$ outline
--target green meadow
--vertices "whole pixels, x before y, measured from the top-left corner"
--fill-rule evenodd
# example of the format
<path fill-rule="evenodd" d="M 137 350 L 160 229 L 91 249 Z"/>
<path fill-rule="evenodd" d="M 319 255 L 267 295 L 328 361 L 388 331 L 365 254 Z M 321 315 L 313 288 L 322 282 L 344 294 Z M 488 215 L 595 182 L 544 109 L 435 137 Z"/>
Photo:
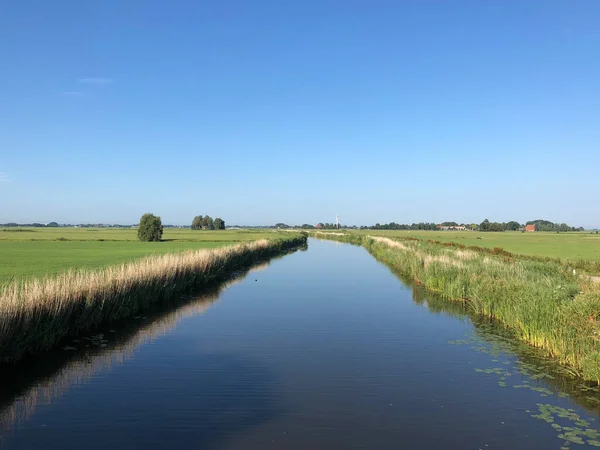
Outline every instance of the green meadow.
<path fill-rule="evenodd" d="M 271 238 L 280 234 L 270 231 L 239 230 L 199 231 L 188 229 L 165 228 L 162 242 L 138 242 L 136 229 L 124 228 L 0 228 L 0 284 L 16 279 L 54 275 L 69 269 L 94 269 L 131 261 L 145 256 L 172 253 L 192 249 L 220 247 L 265 238 Z"/>
<path fill-rule="evenodd" d="M 426 231 L 404 230 L 362 230 L 360 231 L 352 231 L 364 235 L 375 235 L 393 238 L 404 238 L 411 237 L 428 240 L 436 240 L 442 242 L 453 242 L 469 246 L 478 246 L 492 249 L 501 248 L 509 252 L 518 254 L 574 260 L 600 260 L 600 234 L 588 232 L 557 233 L 545 232 L 481 232 L 459 231 Z"/>

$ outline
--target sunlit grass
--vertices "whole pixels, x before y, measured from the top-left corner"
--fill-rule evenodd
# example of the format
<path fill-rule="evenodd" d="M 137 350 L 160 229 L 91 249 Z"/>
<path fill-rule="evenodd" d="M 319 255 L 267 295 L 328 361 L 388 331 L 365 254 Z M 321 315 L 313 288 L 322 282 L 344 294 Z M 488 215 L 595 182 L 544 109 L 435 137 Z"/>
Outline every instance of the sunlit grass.
<path fill-rule="evenodd" d="M 165 229 L 162 242 L 139 242 L 134 228 L 0 228 L 0 284 L 16 279 L 38 277 L 57 274 L 71 268 L 85 268 L 91 270 L 132 261 L 145 256 L 171 253 L 195 249 L 214 248 L 266 238 L 273 238 L 282 234 L 271 231 L 247 230 L 202 231 L 186 229 Z"/>
<path fill-rule="evenodd" d="M 0 287 L 0 360 L 16 360 L 27 354 L 50 348 L 60 339 L 105 322 L 128 317 L 162 300 L 230 277 L 233 272 L 265 258 L 274 256 L 306 242 L 306 236 L 298 234 L 290 234 L 276 239 L 266 239 L 210 250 L 198 250 L 148 257 L 132 262 L 96 270 L 70 270 L 59 275 L 36 279 L 15 281 Z"/>

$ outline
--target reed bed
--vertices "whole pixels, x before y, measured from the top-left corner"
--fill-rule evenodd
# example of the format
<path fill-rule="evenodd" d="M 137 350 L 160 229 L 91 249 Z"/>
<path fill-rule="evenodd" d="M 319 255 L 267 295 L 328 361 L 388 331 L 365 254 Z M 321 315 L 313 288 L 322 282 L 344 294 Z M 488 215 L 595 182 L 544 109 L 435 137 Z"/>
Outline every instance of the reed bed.
<path fill-rule="evenodd" d="M 416 282 L 448 299 L 463 302 L 477 315 L 496 320 L 512 331 L 516 338 L 541 349 L 588 380 L 600 383 L 600 285 L 574 272 L 573 268 L 554 261 L 543 261 L 527 258 L 520 258 L 499 249 L 484 250 L 415 239 L 398 240 L 374 236 L 363 236 L 360 242 L 373 256 Z M 357 243 L 355 235 L 335 236 L 322 233 L 314 237 Z"/>
<path fill-rule="evenodd" d="M 306 235 L 298 234 L 270 240 L 265 239 L 223 248 L 196 250 L 178 253 L 147 257 L 137 261 L 94 271 L 69 271 L 57 276 L 9 283 L 0 289 L 0 362 L 15 361 L 27 355 L 49 349 L 65 336 L 74 335 L 103 323 L 130 317 L 162 301 L 187 292 L 196 291 L 204 286 L 230 278 L 233 273 L 261 260 L 280 254 L 306 243 Z"/>

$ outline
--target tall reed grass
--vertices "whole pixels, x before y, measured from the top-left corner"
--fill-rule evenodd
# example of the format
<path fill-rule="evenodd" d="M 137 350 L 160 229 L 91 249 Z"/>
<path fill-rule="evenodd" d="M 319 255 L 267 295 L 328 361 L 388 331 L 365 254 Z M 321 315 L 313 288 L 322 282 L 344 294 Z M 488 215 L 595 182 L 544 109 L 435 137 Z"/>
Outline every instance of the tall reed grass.
<path fill-rule="evenodd" d="M 122 364 L 132 357 L 140 346 L 153 341 L 173 329 L 182 319 L 195 315 L 202 315 L 219 299 L 222 292 L 245 278 L 247 274 L 265 269 L 270 264 L 268 260 L 251 266 L 248 271 L 237 271 L 234 277 L 203 290 L 203 294 L 198 297 L 181 296 L 170 301 L 156 311 L 151 311 L 144 321 L 133 321 L 127 320 L 109 325 L 119 330 L 105 345 L 90 346 L 89 337 L 84 337 L 80 344 L 68 343 L 81 346 L 70 351 L 51 352 L 26 362 L 8 367 L 4 366 L 0 376 L 3 388 L 0 392 L 0 446 L 9 432 L 33 416 L 39 407 L 50 405 L 73 387 L 87 380 L 96 374 Z M 88 343 L 84 350 L 84 342 Z"/>
<path fill-rule="evenodd" d="M 600 383 L 600 285 L 574 273 L 572 269 L 555 261 L 544 261 L 517 258 L 500 250 L 482 251 L 451 245 L 413 239 L 395 240 L 383 237 L 367 236 L 360 238 L 361 244 L 377 259 L 447 299 L 465 302 L 478 315 L 496 320 L 511 330 L 518 339 L 540 348 L 563 364 L 569 366 L 585 379 Z M 356 235 L 337 236 L 322 233 L 314 237 L 357 243 Z"/>
<path fill-rule="evenodd" d="M 65 336 L 73 335 L 103 323 L 129 317 L 155 304 L 186 292 L 196 291 L 204 286 L 229 278 L 234 273 L 258 262 L 306 244 L 306 234 L 297 234 L 269 240 L 265 239 L 223 248 L 198 250 L 143 258 L 137 261 L 94 271 L 69 271 L 57 276 L 9 283 L 0 289 L 0 362 L 15 361 L 27 355 L 49 349 Z"/>

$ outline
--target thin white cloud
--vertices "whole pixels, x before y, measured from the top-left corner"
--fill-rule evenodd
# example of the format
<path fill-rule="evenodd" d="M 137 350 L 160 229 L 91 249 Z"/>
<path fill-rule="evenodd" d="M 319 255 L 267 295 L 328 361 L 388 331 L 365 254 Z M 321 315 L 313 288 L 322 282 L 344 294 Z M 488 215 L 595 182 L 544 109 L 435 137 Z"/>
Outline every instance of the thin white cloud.
<path fill-rule="evenodd" d="M 78 83 L 83 84 L 103 85 L 110 84 L 114 82 L 114 80 L 109 78 L 95 77 L 90 77 L 88 78 L 81 78 L 77 80 Z"/>
<path fill-rule="evenodd" d="M 10 180 L 7 174 L 3 172 L 0 172 L 0 183 L 9 183 L 10 181 Z"/>

